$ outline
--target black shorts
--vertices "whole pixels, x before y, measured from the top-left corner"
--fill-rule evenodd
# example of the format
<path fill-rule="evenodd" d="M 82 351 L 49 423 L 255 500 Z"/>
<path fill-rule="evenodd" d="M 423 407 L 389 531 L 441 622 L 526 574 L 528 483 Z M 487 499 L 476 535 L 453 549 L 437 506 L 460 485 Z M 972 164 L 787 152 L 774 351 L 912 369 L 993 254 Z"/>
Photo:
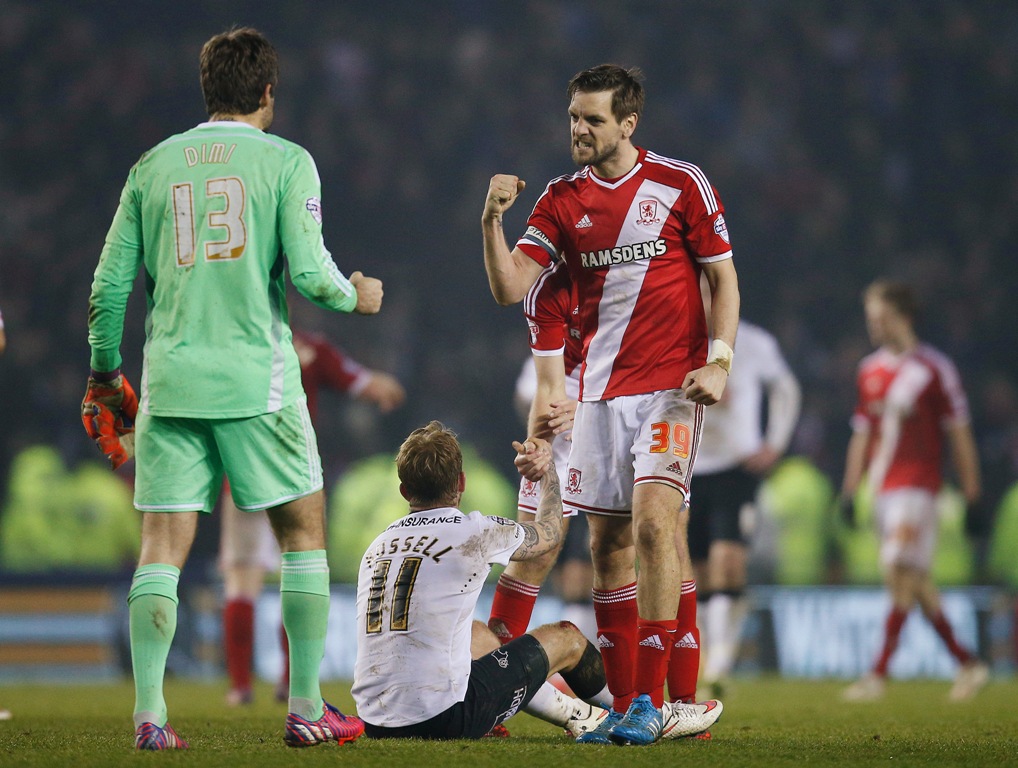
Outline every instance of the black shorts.
<path fill-rule="evenodd" d="M 741 511 L 744 505 L 755 500 L 760 481 L 756 475 L 738 467 L 723 472 L 693 476 L 690 497 L 690 515 L 688 537 L 691 558 L 695 561 L 707 560 L 710 545 L 715 541 L 731 541 L 745 543 L 740 523 Z"/>
<path fill-rule="evenodd" d="M 473 661 L 465 698 L 429 720 L 409 726 L 386 728 L 365 723 L 365 734 L 372 738 L 479 739 L 497 725 L 508 719 L 529 702 L 547 679 L 549 672 L 549 661 L 544 649 L 534 636 L 524 634 L 491 653 Z"/>

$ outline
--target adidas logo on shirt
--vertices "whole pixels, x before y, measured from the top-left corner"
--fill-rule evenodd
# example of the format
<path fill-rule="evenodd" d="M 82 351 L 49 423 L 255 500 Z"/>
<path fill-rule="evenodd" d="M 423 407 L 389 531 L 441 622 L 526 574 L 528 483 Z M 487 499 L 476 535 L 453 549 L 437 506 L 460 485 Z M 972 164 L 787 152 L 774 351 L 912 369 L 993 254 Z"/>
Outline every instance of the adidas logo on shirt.
<path fill-rule="evenodd" d="M 639 645 L 653 648 L 662 651 L 664 650 L 664 646 L 657 634 L 654 634 L 640 641 Z"/>
<path fill-rule="evenodd" d="M 695 638 L 691 632 L 688 632 L 675 643 L 675 647 L 683 648 L 698 649 L 699 647 Z"/>
<path fill-rule="evenodd" d="M 610 648 L 614 647 L 614 643 L 613 643 L 604 635 L 602 634 L 597 637 L 597 644 L 599 648 Z"/>
<path fill-rule="evenodd" d="M 584 214 L 582 218 L 575 224 L 575 228 L 579 229 L 584 228 L 588 228 L 593 226 L 592 222 L 587 214 Z"/>

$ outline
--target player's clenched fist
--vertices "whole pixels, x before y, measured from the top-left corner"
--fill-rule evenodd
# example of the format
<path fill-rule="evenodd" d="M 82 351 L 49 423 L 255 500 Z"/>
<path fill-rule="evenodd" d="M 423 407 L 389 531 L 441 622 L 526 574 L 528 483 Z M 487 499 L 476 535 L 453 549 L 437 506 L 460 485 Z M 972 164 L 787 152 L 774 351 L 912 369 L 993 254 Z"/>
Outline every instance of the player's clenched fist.
<path fill-rule="evenodd" d="M 727 383 L 728 373 L 722 368 L 709 362 L 708 364 L 687 374 L 682 384 L 686 399 L 699 404 L 712 405 L 718 402 L 723 394 Z"/>
<path fill-rule="evenodd" d="M 349 281 L 357 289 L 357 303 L 354 311 L 359 314 L 374 314 L 380 311 L 383 294 L 382 282 L 378 279 L 364 276 L 360 271 L 356 271 L 350 275 Z"/>
<path fill-rule="evenodd" d="M 510 208 L 519 194 L 526 186 L 525 182 L 515 175 L 503 174 L 496 174 L 490 181 L 482 219 L 500 219 L 503 213 Z"/>

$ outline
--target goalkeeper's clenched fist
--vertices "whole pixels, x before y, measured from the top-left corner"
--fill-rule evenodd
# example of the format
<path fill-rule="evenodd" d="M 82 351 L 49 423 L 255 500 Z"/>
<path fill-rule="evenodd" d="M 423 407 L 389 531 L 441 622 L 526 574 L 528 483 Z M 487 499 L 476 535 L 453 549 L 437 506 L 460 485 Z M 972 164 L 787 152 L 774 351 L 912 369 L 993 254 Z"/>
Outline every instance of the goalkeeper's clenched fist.
<path fill-rule="evenodd" d="M 100 373 L 93 371 L 88 380 L 86 394 L 81 405 L 81 418 L 86 431 L 102 452 L 109 460 L 112 468 L 116 469 L 133 457 L 134 423 L 138 409 L 138 399 L 131 385 L 119 371 Z"/>

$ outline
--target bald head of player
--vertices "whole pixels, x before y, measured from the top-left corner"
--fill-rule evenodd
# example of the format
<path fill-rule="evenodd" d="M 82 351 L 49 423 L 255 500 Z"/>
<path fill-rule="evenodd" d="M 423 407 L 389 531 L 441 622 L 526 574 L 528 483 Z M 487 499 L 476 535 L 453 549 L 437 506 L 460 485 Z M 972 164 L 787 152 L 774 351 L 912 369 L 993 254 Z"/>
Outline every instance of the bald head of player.
<path fill-rule="evenodd" d="M 463 472 L 462 452 L 456 434 L 438 421 L 432 421 L 427 425 L 413 431 L 405 440 L 398 451 L 396 459 L 397 474 L 400 480 L 400 492 L 409 503 L 412 511 L 457 506 L 465 488 L 465 476 Z"/>

